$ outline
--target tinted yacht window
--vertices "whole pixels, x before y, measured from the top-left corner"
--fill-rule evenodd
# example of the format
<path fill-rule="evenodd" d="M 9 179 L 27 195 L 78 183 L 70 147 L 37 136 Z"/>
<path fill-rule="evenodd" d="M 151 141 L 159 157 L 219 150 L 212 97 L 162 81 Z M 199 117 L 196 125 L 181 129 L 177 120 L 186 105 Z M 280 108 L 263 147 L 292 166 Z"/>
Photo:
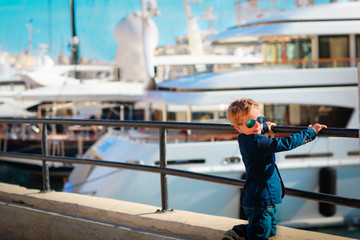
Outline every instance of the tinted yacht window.
<path fill-rule="evenodd" d="M 334 127 L 345 128 L 351 116 L 353 109 L 349 108 L 328 106 L 318 105 L 304 105 L 292 104 L 288 105 L 284 104 L 283 105 L 265 104 L 264 107 L 264 112 L 266 121 L 271 121 L 277 123 L 278 125 L 293 126 L 307 126 L 314 123 L 318 122 L 326 125 L 330 127 Z"/>
<path fill-rule="evenodd" d="M 291 40 L 286 40 L 279 42 L 270 42 L 266 43 L 265 52 L 265 58 L 267 62 L 281 62 L 285 63 L 292 60 L 304 60 L 312 58 L 311 51 L 311 39 L 293 39 Z M 292 65 L 297 68 L 302 68 L 306 67 L 307 68 L 312 67 L 311 63 L 304 63 L 298 62 L 300 63 L 293 63 Z"/>
<path fill-rule="evenodd" d="M 359 58 L 360 58 L 360 35 L 357 35 L 356 38 L 356 57 Z"/>
<path fill-rule="evenodd" d="M 319 58 L 322 59 L 334 59 L 349 58 L 349 40 L 348 36 L 320 36 L 319 39 Z M 323 62 L 319 64 L 322 67 L 347 67 L 351 64 L 347 61 L 343 61 L 337 62 L 333 61 L 331 62 Z"/>

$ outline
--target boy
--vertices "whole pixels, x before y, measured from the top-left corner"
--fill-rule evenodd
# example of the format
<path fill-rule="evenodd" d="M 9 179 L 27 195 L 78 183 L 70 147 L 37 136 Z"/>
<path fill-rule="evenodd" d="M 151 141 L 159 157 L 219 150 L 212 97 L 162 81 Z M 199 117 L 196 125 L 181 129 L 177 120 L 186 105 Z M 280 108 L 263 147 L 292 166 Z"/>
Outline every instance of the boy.
<path fill-rule="evenodd" d="M 267 239 L 276 234 L 276 223 L 275 218 L 276 208 L 275 204 L 279 204 L 284 196 L 284 186 L 277 167 L 275 163 L 275 155 L 274 153 L 293 149 L 315 139 L 317 133 L 326 126 L 317 123 L 305 130 L 287 137 L 277 138 L 268 138 L 262 134 L 268 132 L 272 133 L 271 128 L 277 124 L 269 122 L 265 123 L 264 118 L 261 114 L 260 105 L 250 99 L 239 99 L 230 104 L 227 113 L 227 117 L 230 122 L 239 133 L 238 140 L 240 150 L 246 170 L 246 182 L 244 188 L 242 199 L 242 206 L 248 218 L 248 225 L 236 225 L 224 235 L 223 240 L 236 239 L 245 239 L 249 240 L 258 239 Z"/>

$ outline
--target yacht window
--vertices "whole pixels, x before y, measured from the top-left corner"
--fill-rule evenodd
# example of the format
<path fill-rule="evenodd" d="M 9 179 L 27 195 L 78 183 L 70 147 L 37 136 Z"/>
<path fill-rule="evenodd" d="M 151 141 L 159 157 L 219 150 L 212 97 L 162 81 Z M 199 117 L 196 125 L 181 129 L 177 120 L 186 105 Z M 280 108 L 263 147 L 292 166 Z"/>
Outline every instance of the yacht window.
<path fill-rule="evenodd" d="M 200 164 L 205 163 L 205 159 L 190 159 L 188 160 L 169 160 L 167 161 L 167 165 L 172 165 L 189 164 Z M 157 161 L 156 160 L 155 165 L 160 165 L 160 163 L 161 162 Z"/>
<path fill-rule="evenodd" d="M 322 105 L 302 105 L 294 104 L 286 105 L 264 104 L 264 113 L 266 121 L 270 121 L 274 122 L 279 125 L 292 126 L 307 126 L 316 122 L 319 122 L 325 124 L 330 127 L 334 127 L 345 128 L 351 116 L 353 109 L 349 108 L 339 107 L 326 106 Z"/>
<path fill-rule="evenodd" d="M 101 79 L 108 78 L 110 75 L 109 71 L 105 70 L 101 71 L 80 71 L 72 70 L 67 73 L 68 77 L 70 77 L 84 80 L 89 79 Z"/>
<path fill-rule="evenodd" d="M 153 115 L 152 113 L 152 117 L 153 121 L 176 121 L 176 113 L 174 112 L 167 112 L 166 119 L 163 119 L 163 114 L 161 110 L 154 110 Z"/>
<path fill-rule="evenodd" d="M 299 46 L 298 45 L 299 52 L 298 54 L 300 59 L 312 59 L 311 42 L 310 40 L 303 40 L 298 42 Z"/>
<path fill-rule="evenodd" d="M 287 42 L 285 46 L 286 56 L 286 60 L 291 60 L 304 59 L 304 60 L 308 59 L 312 59 L 311 50 L 311 41 L 309 40 L 297 40 L 295 41 Z M 301 63 L 299 64 L 295 64 L 295 67 L 301 68 L 305 67 L 309 68 L 313 67 L 311 63 L 307 63 L 304 67 Z"/>
<path fill-rule="evenodd" d="M 289 125 L 288 114 L 288 106 L 286 105 L 264 105 L 264 114 L 267 122 L 268 121 L 275 122 L 276 124 L 281 125 Z"/>
<path fill-rule="evenodd" d="M 0 91 L 19 91 L 26 90 L 26 87 L 24 83 L 0 83 Z"/>
<path fill-rule="evenodd" d="M 293 60 L 297 58 L 295 42 L 290 42 L 286 43 L 285 54 L 286 52 L 286 60 Z"/>
<path fill-rule="evenodd" d="M 198 121 L 205 120 L 213 119 L 214 117 L 213 113 L 207 112 L 193 112 L 192 115 L 192 120 Z"/>
<path fill-rule="evenodd" d="M 311 40 L 309 39 L 298 39 L 296 40 L 286 41 L 274 43 L 268 43 L 266 46 L 266 59 L 268 62 L 281 61 L 293 60 L 302 59 L 310 59 L 312 58 L 311 51 Z M 305 67 L 301 65 L 303 64 L 296 64 L 295 67 L 299 67 L 300 68 Z M 310 63 L 305 66 L 308 67 L 313 67 Z"/>
<path fill-rule="evenodd" d="M 130 111 L 126 116 L 128 117 L 125 119 L 134 120 L 143 120 L 145 115 L 144 110 L 140 109 L 134 109 L 136 110 L 132 110 L 132 115 Z"/>
<path fill-rule="evenodd" d="M 59 108 L 61 109 L 57 109 L 56 116 L 61 117 L 65 118 L 64 117 L 74 116 L 73 110 L 68 108 Z"/>
<path fill-rule="evenodd" d="M 289 154 L 285 155 L 286 160 L 287 159 L 291 159 L 306 158 L 311 158 L 328 157 L 333 157 L 333 153 L 327 152 L 323 153 L 319 153 L 307 154 Z"/>
<path fill-rule="evenodd" d="M 122 118 L 122 111 L 124 115 L 124 120 L 143 120 L 144 118 L 144 110 L 142 109 L 135 109 L 132 103 L 121 103 L 117 106 L 107 108 L 107 107 L 102 109 L 102 118 L 105 119 L 114 119 L 118 120 Z M 120 105 L 124 106 L 123 111 Z"/>
<path fill-rule="evenodd" d="M 154 121 L 162 121 L 162 117 L 160 116 L 162 116 L 162 112 L 159 110 L 154 110 L 152 117 Z"/>
<path fill-rule="evenodd" d="M 360 154 L 360 152 L 358 151 L 350 151 L 346 154 L 349 156 L 359 156 Z"/>
<path fill-rule="evenodd" d="M 266 60 L 267 62 L 271 62 L 282 61 L 282 48 L 281 43 L 268 43 L 266 47 Z"/>
<path fill-rule="evenodd" d="M 282 43 L 276 43 L 276 59 L 277 61 L 281 61 L 282 59 L 283 54 L 282 53 L 283 48 L 282 47 Z"/>
<path fill-rule="evenodd" d="M 227 112 L 226 111 L 222 111 L 220 112 L 219 113 L 219 118 L 222 118 L 227 119 Z"/>
<path fill-rule="evenodd" d="M 356 57 L 359 58 L 360 58 L 360 35 L 357 35 L 356 38 Z"/>
<path fill-rule="evenodd" d="M 174 112 L 168 112 L 167 115 L 167 120 L 170 121 L 176 121 L 176 113 Z"/>
<path fill-rule="evenodd" d="M 348 36 L 320 36 L 319 39 L 319 58 L 322 59 L 330 59 L 349 58 L 349 40 Z M 332 61 L 330 62 L 325 62 L 319 63 L 320 68 L 321 67 L 348 67 L 350 63 L 348 62 L 350 61 L 344 61 L 338 62 Z"/>
<path fill-rule="evenodd" d="M 223 163 L 224 165 L 231 164 L 236 164 L 241 162 L 241 158 L 239 157 L 228 157 L 226 158 L 225 158 Z"/>

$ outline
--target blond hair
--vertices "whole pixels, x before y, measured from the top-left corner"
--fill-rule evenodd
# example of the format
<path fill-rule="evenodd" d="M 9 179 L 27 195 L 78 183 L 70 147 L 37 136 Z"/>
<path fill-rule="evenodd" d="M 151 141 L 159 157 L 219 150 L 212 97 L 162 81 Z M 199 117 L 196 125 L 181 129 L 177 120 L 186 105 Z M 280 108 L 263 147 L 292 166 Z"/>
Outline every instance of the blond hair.
<path fill-rule="evenodd" d="M 255 108 L 261 110 L 260 108 L 260 104 L 256 103 L 254 100 L 250 99 L 243 98 L 241 99 L 237 99 L 232 102 L 229 106 L 227 112 L 227 117 L 231 124 L 234 125 L 240 124 L 242 121 L 242 117 L 243 117 L 249 113 L 250 109 Z"/>

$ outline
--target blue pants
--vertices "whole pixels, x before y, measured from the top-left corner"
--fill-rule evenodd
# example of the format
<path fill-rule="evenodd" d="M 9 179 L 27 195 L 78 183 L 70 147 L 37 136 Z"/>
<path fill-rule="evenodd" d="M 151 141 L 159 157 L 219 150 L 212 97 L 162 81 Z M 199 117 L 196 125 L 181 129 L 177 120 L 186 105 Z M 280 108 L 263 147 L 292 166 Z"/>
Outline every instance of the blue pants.
<path fill-rule="evenodd" d="M 246 215 L 247 215 L 249 223 L 247 225 L 243 224 L 234 226 L 233 229 L 238 235 L 243 236 L 248 240 L 264 240 L 276 234 L 276 222 L 275 218 L 276 208 L 275 204 L 270 206 L 262 207 L 243 207 Z"/>

